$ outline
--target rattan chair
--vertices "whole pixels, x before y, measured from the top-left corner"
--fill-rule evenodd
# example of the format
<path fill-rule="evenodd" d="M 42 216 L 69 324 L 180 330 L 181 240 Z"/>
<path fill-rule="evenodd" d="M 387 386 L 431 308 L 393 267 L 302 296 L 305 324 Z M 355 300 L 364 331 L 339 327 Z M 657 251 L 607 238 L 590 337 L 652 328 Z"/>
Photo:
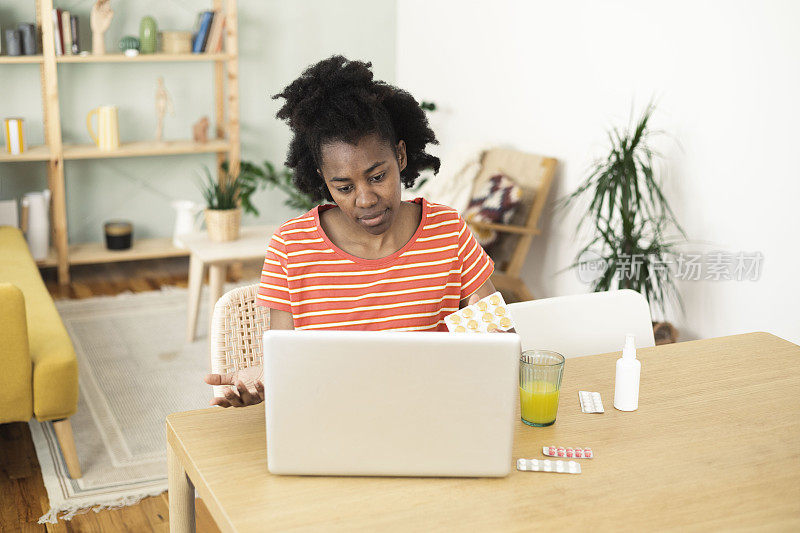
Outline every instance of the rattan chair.
<path fill-rule="evenodd" d="M 256 304 L 256 297 L 258 286 L 256 284 L 234 289 L 224 294 L 217 302 L 214 308 L 211 327 L 210 343 L 211 351 L 211 372 L 222 374 L 262 365 L 262 334 L 269 329 L 269 309 Z M 214 396 L 223 397 L 226 386 L 214 386 Z M 251 384 L 244 380 L 250 389 Z"/>

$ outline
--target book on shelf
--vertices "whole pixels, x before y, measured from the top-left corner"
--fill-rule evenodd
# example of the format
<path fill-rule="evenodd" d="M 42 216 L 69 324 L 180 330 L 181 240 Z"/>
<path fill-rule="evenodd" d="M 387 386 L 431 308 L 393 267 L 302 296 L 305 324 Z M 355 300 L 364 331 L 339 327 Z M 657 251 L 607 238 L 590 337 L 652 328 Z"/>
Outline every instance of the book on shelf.
<path fill-rule="evenodd" d="M 63 45 L 61 25 L 61 10 L 57 9 L 53 9 L 52 15 L 54 30 L 54 43 L 55 51 L 56 55 L 63 55 Z"/>
<path fill-rule="evenodd" d="M 206 53 L 217 53 L 221 51 L 222 39 L 224 33 L 225 17 L 218 9 L 214 14 L 207 42 L 204 51 Z"/>
<path fill-rule="evenodd" d="M 214 11 L 204 11 L 201 15 L 200 25 L 194 40 L 192 51 L 194 53 L 202 53 L 206 44 L 212 21 L 214 17 Z"/>
<path fill-rule="evenodd" d="M 78 17 L 75 15 L 71 15 L 70 20 L 70 24 L 72 40 L 72 55 L 80 55 L 79 30 L 79 26 Z"/>
<path fill-rule="evenodd" d="M 227 20 L 223 14 L 222 18 L 220 34 L 215 47 L 212 53 L 219 53 L 223 50 L 223 45 Z"/>
<path fill-rule="evenodd" d="M 64 10 L 61 15 L 61 24 L 63 43 L 63 51 L 64 55 L 72 55 L 72 35 L 70 19 L 70 11 Z"/>
<path fill-rule="evenodd" d="M 210 18 L 208 19 L 207 30 L 203 38 L 201 53 L 205 51 L 206 49 L 211 30 L 213 26 L 214 19 L 216 18 L 218 13 L 214 11 L 211 11 Z"/>

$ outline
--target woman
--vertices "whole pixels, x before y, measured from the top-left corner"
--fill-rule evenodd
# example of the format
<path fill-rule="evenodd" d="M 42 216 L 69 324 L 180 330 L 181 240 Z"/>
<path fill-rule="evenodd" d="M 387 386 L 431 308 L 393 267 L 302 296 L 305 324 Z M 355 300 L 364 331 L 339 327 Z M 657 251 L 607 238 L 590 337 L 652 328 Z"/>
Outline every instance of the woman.
<path fill-rule="evenodd" d="M 287 121 L 293 132 L 286 165 L 294 170 L 294 184 L 315 199 L 332 201 L 284 223 L 271 239 L 265 259 L 257 303 L 270 308 L 270 329 L 339 329 L 362 330 L 447 331 L 443 317 L 496 291 L 489 280 L 494 266 L 455 210 L 418 198 L 411 202 L 401 201 L 401 186 L 412 187 L 423 168 L 438 171 L 439 160 L 425 151 L 427 144 L 438 143 L 419 104 L 409 93 L 373 78 L 370 64 L 334 56 L 312 66 L 274 98 L 286 99 L 276 116 Z M 250 393 L 237 374 L 219 375 L 207 375 L 206 382 L 213 385 L 235 385 L 239 395 L 229 388 L 224 398 L 214 398 L 211 405 L 244 406 L 263 401 L 263 384 L 257 380 L 255 393 Z"/>

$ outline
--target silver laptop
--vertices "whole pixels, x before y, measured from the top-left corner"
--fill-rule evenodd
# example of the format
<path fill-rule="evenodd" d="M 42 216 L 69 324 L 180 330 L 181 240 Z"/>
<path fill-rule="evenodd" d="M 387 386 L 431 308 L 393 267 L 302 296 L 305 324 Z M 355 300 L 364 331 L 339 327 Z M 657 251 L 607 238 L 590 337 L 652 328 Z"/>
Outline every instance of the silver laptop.
<path fill-rule="evenodd" d="M 517 397 L 520 342 L 518 334 L 465 334 L 405 332 L 269 331 L 264 334 L 264 379 L 268 469 L 272 474 L 396 476 L 506 476 L 512 467 L 512 447 Z"/>

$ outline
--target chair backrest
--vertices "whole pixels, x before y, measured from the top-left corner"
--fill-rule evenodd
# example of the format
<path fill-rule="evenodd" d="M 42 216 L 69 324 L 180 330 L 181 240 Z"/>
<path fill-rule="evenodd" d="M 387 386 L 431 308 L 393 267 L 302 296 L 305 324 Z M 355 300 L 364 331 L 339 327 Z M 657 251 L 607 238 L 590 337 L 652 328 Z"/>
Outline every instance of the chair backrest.
<path fill-rule="evenodd" d="M 649 305 L 644 296 L 633 290 L 626 289 L 613 291 L 549 298 L 509 304 L 509 309 L 521 338 L 523 349 L 548 349 L 556 351 L 567 357 L 598 354 L 622 350 L 627 333 L 635 334 L 637 348 L 655 346 Z"/>
<path fill-rule="evenodd" d="M 527 227 L 532 229 L 536 228 L 547 198 L 557 164 L 556 159 L 505 148 L 493 148 L 484 152 L 481 162 L 481 168 L 474 181 L 473 192 L 479 190 L 483 183 L 500 172 L 513 180 L 521 187 L 520 206 L 511 218 L 510 225 Z M 514 276 L 519 274 L 531 242 L 531 236 L 500 234 L 498 241 L 491 247 L 491 254 L 498 271 L 505 271 Z"/>
<path fill-rule="evenodd" d="M 256 284 L 234 289 L 224 294 L 217 302 L 214 308 L 212 319 L 210 340 L 211 350 L 211 372 L 222 374 L 262 364 L 262 334 L 269 329 L 269 309 L 256 304 L 256 297 L 258 286 Z M 222 397 L 226 387 L 213 387 L 215 396 Z"/>

